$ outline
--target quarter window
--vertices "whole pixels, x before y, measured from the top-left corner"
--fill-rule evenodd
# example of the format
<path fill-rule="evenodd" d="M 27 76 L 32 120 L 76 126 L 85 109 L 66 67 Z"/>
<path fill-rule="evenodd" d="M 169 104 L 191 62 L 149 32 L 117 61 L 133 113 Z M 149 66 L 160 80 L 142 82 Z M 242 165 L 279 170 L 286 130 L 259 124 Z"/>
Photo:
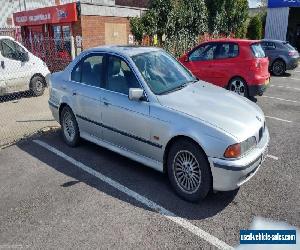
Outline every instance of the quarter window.
<path fill-rule="evenodd" d="M 71 80 L 74 81 L 84 83 L 88 85 L 99 87 L 102 85 L 103 73 L 102 66 L 103 68 L 103 56 L 101 55 L 94 55 L 88 57 L 84 59 L 79 63 L 77 65 L 73 70 L 71 76 Z"/>
<path fill-rule="evenodd" d="M 225 59 L 237 57 L 239 53 L 239 48 L 237 44 L 231 43 L 223 43 L 219 45 L 215 54 L 215 59 Z"/>
<path fill-rule="evenodd" d="M 120 93 L 128 95 L 129 91 L 129 88 L 140 88 L 140 86 L 137 79 L 132 71 L 126 62 L 120 58 L 115 56 L 110 56 L 108 60 L 108 68 L 107 66 L 108 71 L 106 89 L 109 90 Z"/>

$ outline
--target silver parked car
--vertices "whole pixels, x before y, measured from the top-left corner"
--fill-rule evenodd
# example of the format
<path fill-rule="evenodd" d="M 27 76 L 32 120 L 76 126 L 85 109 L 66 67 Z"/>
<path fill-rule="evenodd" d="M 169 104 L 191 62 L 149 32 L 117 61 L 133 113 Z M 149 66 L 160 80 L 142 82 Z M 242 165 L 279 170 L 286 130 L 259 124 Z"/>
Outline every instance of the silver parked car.
<path fill-rule="evenodd" d="M 196 201 L 204 198 L 211 189 L 222 191 L 237 189 L 254 175 L 264 160 L 269 142 L 269 133 L 265 123 L 264 114 L 258 106 L 245 98 L 218 87 L 198 80 L 183 66 L 165 51 L 157 48 L 112 46 L 90 49 L 82 53 L 62 72 L 52 74 L 49 80 L 50 90 L 49 105 L 55 119 L 61 124 L 63 138 L 68 145 L 76 147 L 81 137 L 155 169 L 167 173 L 173 187 L 180 196 L 189 201 Z"/>

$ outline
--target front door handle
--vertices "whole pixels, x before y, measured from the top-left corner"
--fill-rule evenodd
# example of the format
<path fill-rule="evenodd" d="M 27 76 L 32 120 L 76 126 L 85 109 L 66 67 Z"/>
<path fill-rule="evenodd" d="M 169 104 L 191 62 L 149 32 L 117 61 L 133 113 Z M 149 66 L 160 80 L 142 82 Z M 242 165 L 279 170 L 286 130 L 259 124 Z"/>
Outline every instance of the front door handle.
<path fill-rule="evenodd" d="M 103 98 L 103 102 L 105 106 L 109 106 L 110 105 L 109 101 L 105 98 Z"/>
<path fill-rule="evenodd" d="M 5 66 L 5 65 L 4 61 L 1 61 L 1 66 L 4 70 Z"/>
<path fill-rule="evenodd" d="M 76 91 L 73 91 L 72 95 L 75 96 L 77 95 Z"/>

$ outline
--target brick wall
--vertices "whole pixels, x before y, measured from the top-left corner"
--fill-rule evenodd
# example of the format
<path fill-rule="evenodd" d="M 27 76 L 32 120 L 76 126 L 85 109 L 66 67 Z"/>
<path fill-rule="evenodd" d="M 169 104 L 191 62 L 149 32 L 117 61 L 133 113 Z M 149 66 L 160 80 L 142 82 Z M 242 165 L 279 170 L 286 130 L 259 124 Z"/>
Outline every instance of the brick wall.
<path fill-rule="evenodd" d="M 93 16 L 82 16 L 81 19 L 82 40 L 83 49 L 85 49 L 98 46 L 105 45 L 105 23 L 122 24 L 126 24 L 126 33 L 127 39 L 128 41 L 128 36 L 130 33 L 130 28 L 129 21 L 127 18 L 119 17 L 113 17 Z"/>

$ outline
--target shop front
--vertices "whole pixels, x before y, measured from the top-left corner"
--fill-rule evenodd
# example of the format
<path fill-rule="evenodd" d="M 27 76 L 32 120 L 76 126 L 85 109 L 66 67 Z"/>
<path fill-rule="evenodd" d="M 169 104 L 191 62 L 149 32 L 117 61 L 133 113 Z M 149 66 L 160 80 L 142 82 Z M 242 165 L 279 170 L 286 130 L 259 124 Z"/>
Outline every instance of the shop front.
<path fill-rule="evenodd" d="M 266 25 L 265 34 L 265 38 L 269 39 L 286 40 L 288 41 L 295 47 L 300 51 L 300 0 L 268 0 L 268 11 Z"/>
<path fill-rule="evenodd" d="M 51 71 L 56 71 L 65 67 L 72 59 L 72 25 L 78 21 L 77 7 L 76 3 L 71 3 L 69 4 L 61 5 L 14 13 L 14 22 L 16 26 L 21 26 L 21 32 L 23 44 L 34 54 L 43 60 L 48 66 Z"/>

